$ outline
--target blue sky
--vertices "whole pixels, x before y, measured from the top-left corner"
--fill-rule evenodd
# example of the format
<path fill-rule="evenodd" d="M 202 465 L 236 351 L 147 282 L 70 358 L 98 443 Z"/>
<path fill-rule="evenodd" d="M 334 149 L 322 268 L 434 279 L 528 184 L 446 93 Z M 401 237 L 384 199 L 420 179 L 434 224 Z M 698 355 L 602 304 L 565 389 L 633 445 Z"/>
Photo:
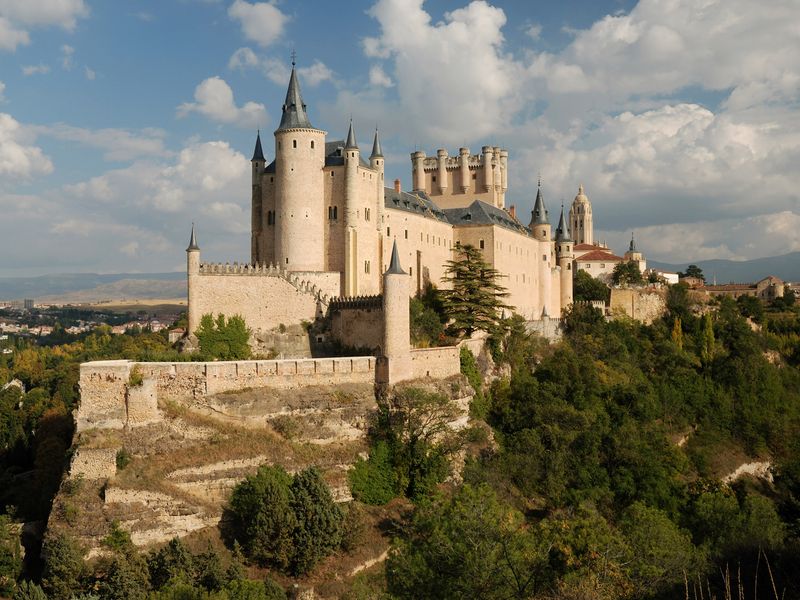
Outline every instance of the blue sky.
<path fill-rule="evenodd" d="M 249 246 L 249 162 L 256 128 L 261 126 L 268 155 L 287 82 L 290 52 L 296 49 L 303 91 L 313 125 L 328 131 L 330 139 L 343 137 L 351 114 L 362 146 L 368 149 L 375 124 L 381 128 L 388 178 L 410 183 L 410 151 L 469 146 L 475 153 L 487 142 L 509 148 L 510 188 L 506 200 L 524 214 L 531 209 L 537 174 L 541 172 L 547 205 L 554 213 L 562 200 L 569 203 L 582 182 L 593 203 L 598 236 L 620 250 L 633 232 L 648 257 L 671 262 L 712 258 L 753 258 L 800 250 L 800 199 L 795 176 L 800 159 L 800 5 L 794 0 L 752 0 L 466 1 L 377 0 L 373 2 L 200 0 L 102 2 L 98 0 L 0 0 L 0 276 L 69 272 L 165 271 L 182 269 L 189 224 L 196 220 L 204 257 L 215 260 L 246 260 Z"/>

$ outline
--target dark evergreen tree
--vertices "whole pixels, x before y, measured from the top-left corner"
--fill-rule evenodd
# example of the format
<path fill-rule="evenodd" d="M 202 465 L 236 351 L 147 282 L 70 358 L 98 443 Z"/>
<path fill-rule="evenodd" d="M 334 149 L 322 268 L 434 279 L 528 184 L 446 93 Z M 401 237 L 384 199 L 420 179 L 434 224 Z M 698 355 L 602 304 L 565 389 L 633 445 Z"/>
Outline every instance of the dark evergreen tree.
<path fill-rule="evenodd" d="M 343 513 L 331 496 L 330 490 L 317 469 L 312 467 L 296 474 L 291 485 L 291 498 L 290 505 L 295 517 L 296 524 L 293 534 L 294 552 L 291 568 L 294 574 L 304 574 L 312 570 L 317 563 L 336 549 L 340 545 Z"/>

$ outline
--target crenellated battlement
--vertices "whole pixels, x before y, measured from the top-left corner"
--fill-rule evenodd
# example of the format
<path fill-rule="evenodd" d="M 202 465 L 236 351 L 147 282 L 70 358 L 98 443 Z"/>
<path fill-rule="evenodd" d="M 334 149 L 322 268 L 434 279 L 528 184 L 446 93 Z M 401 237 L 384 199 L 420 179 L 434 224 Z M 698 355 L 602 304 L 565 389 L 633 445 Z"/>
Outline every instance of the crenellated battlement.
<path fill-rule="evenodd" d="M 462 164 L 460 156 L 450 156 L 445 159 L 446 170 L 455 170 L 460 169 Z M 423 160 L 423 167 L 425 171 L 437 170 L 439 167 L 439 158 L 435 156 L 428 157 Z M 469 155 L 467 162 L 467 166 L 471 169 L 478 169 L 483 166 L 483 159 L 481 155 Z"/>
<path fill-rule="evenodd" d="M 374 295 L 372 296 L 338 297 L 331 299 L 328 305 L 331 310 L 358 309 L 375 309 L 382 308 L 382 295 Z"/>

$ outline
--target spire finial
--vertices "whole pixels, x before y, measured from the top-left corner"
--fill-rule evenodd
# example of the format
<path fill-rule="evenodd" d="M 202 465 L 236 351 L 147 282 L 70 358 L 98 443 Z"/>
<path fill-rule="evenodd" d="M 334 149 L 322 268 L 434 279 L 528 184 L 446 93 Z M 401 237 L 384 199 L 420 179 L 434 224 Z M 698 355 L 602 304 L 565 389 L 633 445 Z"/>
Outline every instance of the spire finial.
<path fill-rule="evenodd" d="M 538 175 L 538 187 L 541 188 L 542 179 L 541 176 L 541 172 L 539 172 Z"/>
<path fill-rule="evenodd" d="M 372 151 L 371 158 L 378 158 L 383 157 L 382 150 L 379 137 L 379 131 L 377 125 L 376 126 L 375 131 Z"/>
<path fill-rule="evenodd" d="M 197 243 L 196 239 L 194 223 L 193 221 L 192 223 L 190 241 L 189 245 L 186 250 L 187 252 L 192 251 L 199 251 L 200 249 Z"/>
<path fill-rule="evenodd" d="M 406 274 L 402 269 L 400 265 L 399 256 L 397 247 L 396 238 L 393 242 L 392 255 L 391 254 L 390 264 L 386 274 L 399 274 L 404 275 Z"/>
<path fill-rule="evenodd" d="M 292 67 L 295 67 L 296 63 L 296 57 L 297 55 L 295 50 L 293 49 L 290 56 L 291 56 L 291 61 Z"/>

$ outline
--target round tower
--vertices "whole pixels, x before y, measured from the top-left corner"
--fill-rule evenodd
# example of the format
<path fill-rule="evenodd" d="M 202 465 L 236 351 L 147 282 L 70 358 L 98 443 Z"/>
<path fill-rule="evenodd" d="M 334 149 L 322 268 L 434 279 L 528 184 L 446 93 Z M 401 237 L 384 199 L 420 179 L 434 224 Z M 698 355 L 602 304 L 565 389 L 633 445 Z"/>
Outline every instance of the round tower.
<path fill-rule="evenodd" d="M 197 243 L 195 234 L 194 223 L 192 225 L 189 245 L 186 250 L 187 256 L 187 334 L 190 335 L 194 334 L 199 326 L 201 316 L 198 312 L 197 298 L 198 290 L 197 281 L 200 271 L 200 249 Z"/>
<path fill-rule="evenodd" d="M 385 185 L 384 180 L 384 159 L 380 142 L 378 130 L 376 126 L 372 151 L 370 157 L 370 167 L 377 172 L 376 195 L 376 215 L 377 213 L 376 226 L 377 230 L 381 233 L 384 219 L 384 189 Z"/>
<path fill-rule="evenodd" d="M 385 378 L 387 383 L 391 384 L 408 379 L 411 377 L 409 298 L 409 275 L 402 270 L 400 265 L 396 241 L 393 244 L 390 266 L 383 276 L 383 309 L 384 329 L 382 355 L 385 362 L 386 373 Z"/>
<path fill-rule="evenodd" d="M 437 149 L 438 169 L 438 186 L 441 194 L 445 194 L 448 187 L 447 172 L 447 168 L 448 152 L 444 149 Z"/>
<path fill-rule="evenodd" d="M 490 192 L 494 183 L 494 177 L 492 169 L 493 157 L 493 147 L 489 146 L 483 146 L 482 149 L 483 183 L 483 192 Z"/>
<path fill-rule="evenodd" d="M 584 188 L 580 184 L 578 193 L 573 202 L 569 212 L 569 229 L 571 238 L 577 244 L 593 244 L 593 226 L 592 209 L 590 201 L 584 192 Z"/>
<path fill-rule="evenodd" d="M 344 184 L 344 216 L 345 240 L 344 295 L 349 296 L 354 296 L 358 294 L 358 286 L 359 268 L 357 231 L 358 223 L 358 169 L 360 162 L 360 151 L 357 144 L 352 121 L 351 119 L 344 149 L 345 179 Z"/>
<path fill-rule="evenodd" d="M 460 193 L 467 193 L 471 186 L 471 178 L 469 168 L 469 163 L 470 153 L 469 149 L 465 147 L 461 147 L 459 150 L 460 174 Z"/>
<path fill-rule="evenodd" d="M 427 154 L 423 151 L 416 151 L 411 154 L 412 166 L 412 187 L 414 191 L 419 190 L 425 190 L 425 181 L 424 162 Z"/>
<path fill-rule="evenodd" d="M 254 152 L 251 161 L 252 198 L 251 201 L 251 263 L 254 264 L 264 262 L 263 251 L 260 247 L 259 243 L 263 230 L 263 195 L 261 183 L 261 176 L 264 171 L 266 163 L 263 153 L 260 137 L 260 129 L 257 134 Z"/>
<path fill-rule="evenodd" d="M 283 107 L 280 127 L 275 131 L 276 235 L 276 260 L 281 267 L 290 271 L 325 271 L 324 235 L 325 231 L 324 188 L 323 170 L 324 164 L 325 132 L 313 127 L 308 119 L 293 62 L 289 86 Z"/>
<path fill-rule="evenodd" d="M 569 235 L 564 213 L 564 208 L 562 203 L 560 217 L 558 226 L 556 230 L 555 246 L 557 261 L 560 268 L 560 301 L 561 315 L 573 302 L 573 274 L 574 252 L 574 243 Z"/>

